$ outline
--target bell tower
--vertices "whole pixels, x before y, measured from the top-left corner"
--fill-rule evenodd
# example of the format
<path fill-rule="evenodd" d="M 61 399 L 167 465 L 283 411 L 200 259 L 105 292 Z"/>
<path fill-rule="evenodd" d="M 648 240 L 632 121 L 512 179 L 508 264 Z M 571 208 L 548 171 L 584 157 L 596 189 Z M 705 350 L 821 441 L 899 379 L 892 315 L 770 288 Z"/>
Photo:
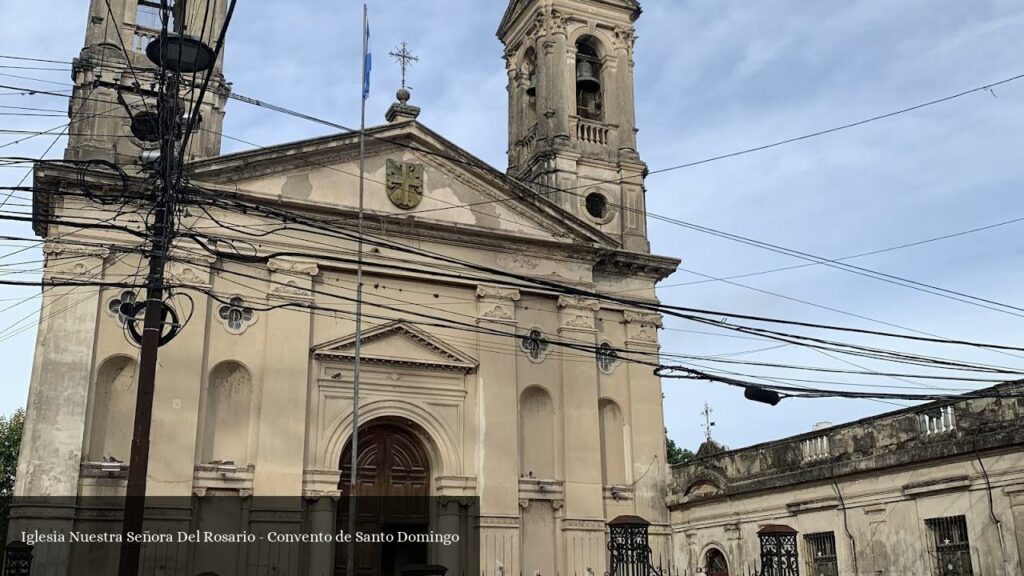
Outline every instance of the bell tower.
<path fill-rule="evenodd" d="M 72 75 L 75 86 L 69 109 L 71 121 L 66 159 L 105 159 L 125 166 L 138 163 L 141 151 L 156 148 L 158 144 L 147 139 L 146 129 L 155 114 L 160 70 L 146 55 L 148 45 L 160 36 L 163 20 L 167 18 L 169 32 L 199 39 L 211 47 L 215 45 L 225 18 L 227 0 L 166 0 L 166 11 L 159 0 L 91 0 L 83 50 L 73 64 Z M 220 152 L 222 123 L 231 85 L 223 79 L 223 51 L 214 66 L 207 94 L 200 106 L 199 124 L 191 139 L 186 160 L 217 156 Z M 190 111 L 201 86 L 205 72 L 181 75 L 182 110 Z"/>
<path fill-rule="evenodd" d="M 646 169 L 637 152 L 633 70 L 634 24 L 642 9 L 636 0 L 511 0 L 497 34 L 504 45 L 509 81 L 509 176 L 534 184 L 537 192 L 548 196 L 569 211 L 621 241 L 623 249 L 649 253 L 643 181 Z"/>

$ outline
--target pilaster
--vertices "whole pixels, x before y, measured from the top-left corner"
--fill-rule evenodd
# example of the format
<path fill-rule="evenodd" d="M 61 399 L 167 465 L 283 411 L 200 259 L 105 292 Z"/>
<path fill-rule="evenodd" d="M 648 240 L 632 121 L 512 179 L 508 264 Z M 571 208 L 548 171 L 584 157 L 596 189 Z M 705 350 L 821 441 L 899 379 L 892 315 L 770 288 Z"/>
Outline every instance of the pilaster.
<path fill-rule="evenodd" d="M 86 413 L 91 379 L 100 290 L 98 286 L 51 286 L 43 290 L 41 309 L 47 311 L 40 319 L 22 442 L 15 487 L 15 496 L 76 496 L 83 448 Z M 90 282 L 103 277 L 105 258 L 110 254 L 106 248 L 94 248 L 47 242 L 43 250 L 47 261 L 44 273 L 44 282 Z M 107 279 L 120 282 L 124 278 Z"/>
<path fill-rule="evenodd" d="M 620 155 L 638 161 L 636 141 L 636 127 L 634 96 L 633 51 L 636 39 L 635 33 L 632 27 L 616 27 L 613 32 L 613 47 L 615 88 L 614 123 L 620 127 L 618 138 Z"/>
<path fill-rule="evenodd" d="M 548 15 L 547 26 L 547 36 L 543 42 L 544 48 L 542 52 L 552 65 L 549 76 L 553 84 L 547 88 L 550 100 L 544 111 L 554 111 L 551 137 L 555 140 L 554 145 L 559 147 L 558 140 L 564 147 L 571 139 L 569 118 L 574 97 L 575 73 L 575 64 L 569 62 L 565 56 L 568 50 L 566 23 L 564 15 L 553 7 Z"/>
<path fill-rule="evenodd" d="M 479 285 L 477 289 L 478 312 L 476 324 L 483 330 L 477 335 L 479 360 L 477 385 L 479 402 L 478 478 L 481 512 L 479 531 L 483 574 L 518 575 L 519 528 L 518 487 L 519 466 L 518 391 L 515 355 L 509 352 L 516 350 L 516 304 L 521 298 L 519 290 L 489 285 Z"/>
<path fill-rule="evenodd" d="M 307 397 L 310 361 L 309 354 L 312 315 L 309 309 L 299 307 L 281 307 L 266 312 L 266 354 L 260 411 L 254 491 L 257 496 L 294 496 L 302 493 L 304 465 Z M 313 283 L 320 270 L 315 262 L 281 258 L 274 258 L 268 264 L 270 278 L 268 289 L 268 305 L 291 304 L 310 304 L 314 301 Z"/>
<path fill-rule="evenodd" d="M 597 300 L 573 296 L 563 296 L 558 299 L 559 317 L 559 337 L 561 341 L 579 345 L 584 349 L 562 347 L 562 422 L 565 445 L 564 480 L 565 502 L 564 519 L 561 523 L 565 551 L 592 551 L 575 555 L 566 553 L 563 574 L 586 574 L 588 569 L 597 574 L 604 573 L 604 515 L 599 413 L 598 371 L 595 350 L 597 345 L 596 312 L 601 307 Z"/>
<path fill-rule="evenodd" d="M 14 493 L 16 497 L 73 497 L 77 495 L 92 369 L 100 288 L 95 286 L 52 286 L 43 292 L 41 310 L 49 311 L 40 320 Z M 42 248 L 47 260 L 43 281 L 88 282 L 103 278 L 107 249 L 48 243 Z M 46 501 L 31 500 L 12 509 L 8 538 L 20 533 L 22 521 L 34 528 L 66 533 L 74 527 L 73 517 L 65 509 L 45 507 Z M 36 547 L 34 555 L 46 561 L 37 561 L 32 573 L 40 576 L 61 576 L 70 570 L 71 551 L 68 543 L 45 543 Z"/>
<path fill-rule="evenodd" d="M 195 459 L 200 400 L 206 368 L 205 356 L 208 302 L 209 298 L 203 291 L 211 288 L 211 268 L 216 259 L 204 253 L 198 246 L 186 247 L 179 245 L 170 251 L 166 274 L 168 283 L 195 288 L 187 291 L 192 300 L 192 311 L 177 309 L 183 320 L 191 312 L 191 319 L 171 342 L 161 347 L 153 401 L 152 438 L 161 440 L 152 442 L 147 483 L 147 494 L 152 496 L 187 497 L 191 495 L 195 473 Z"/>
<path fill-rule="evenodd" d="M 667 470 L 661 384 L 649 366 L 629 361 L 626 365 L 629 381 L 631 434 L 632 478 L 639 479 L 634 488 L 635 513 L 654 525 L 668 522 L 668 515 L 663 496 L 667 493 Z M 642 310 L 625 310 L 624 314 L 627 354 L 638 357 L 655 357 L 659 349 L 658 330 L 664 325 L 660 314 Z"/>
<path fill-rule="evenodd" d="M 1006 487 L 1004 490 L 1009 503 L 1012 520 L 1012 531 L 1009 526 L 1004 532 L 1004 537 L 1012 533 L 1015 537 L 1018 555 L 1022 556 L 1019 560 L 1020 564 L 1024 564 L 1024 484 L 1017 484 Z"/>
<path fill-rule="evenodd" d="M 619 162 L 620 191 L 623 208 L 621 216 L 623 244 L 623 248 L 630 251 L 645 253 L 650 253 L 650 244 L 647 237 L 646 194 L 644 183 L 644 177 L 645 165 L 637 161 L 624 161 Z"/>
<path fill-rule="evenodd" d="M 314 534 L 336 534 L 338 530 L 336 526 L 338 500 L 340 499 L 340 491 L 329 491 L 327 492 L 308 492 L 304 495 L 307 502 L 307 507 L 309 511 L 309 520 L 310 532 Z M 334 553 L 337 545 L 330 542 L 310 543 L 308 551 L 310 575 L 333 574 L 334 568 Z"/>

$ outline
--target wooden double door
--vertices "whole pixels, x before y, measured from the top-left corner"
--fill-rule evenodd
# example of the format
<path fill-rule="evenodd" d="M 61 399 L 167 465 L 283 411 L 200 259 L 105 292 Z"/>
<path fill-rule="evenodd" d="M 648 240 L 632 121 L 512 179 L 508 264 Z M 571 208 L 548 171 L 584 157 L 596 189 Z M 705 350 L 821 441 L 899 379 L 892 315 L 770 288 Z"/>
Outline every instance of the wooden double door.
<path fill-rule="evenodd" d="M 389 420 L 371 423 L 360 429 L 358 445 L 356 497 L 356 534 L 379 540 L 390 534 L 397 540 L 400 533 L 425 533 L 430 527 L 430 473 L 429 456 L 412 423 Z M 406 565 L 427 564 L 427 544 L 374 541 L 355 544 L 355 576 L 397 576 Z M 349 443 L 343 453 L 341 463 L 342 478 L 340 486 L 342 497 L 338 504 L 337 529 L 347 533 L 349 529 L 350 483 L 352 449 Z M 337 576 L 347 576 L 348 544 L 339 543 L 335 555 Z"/>

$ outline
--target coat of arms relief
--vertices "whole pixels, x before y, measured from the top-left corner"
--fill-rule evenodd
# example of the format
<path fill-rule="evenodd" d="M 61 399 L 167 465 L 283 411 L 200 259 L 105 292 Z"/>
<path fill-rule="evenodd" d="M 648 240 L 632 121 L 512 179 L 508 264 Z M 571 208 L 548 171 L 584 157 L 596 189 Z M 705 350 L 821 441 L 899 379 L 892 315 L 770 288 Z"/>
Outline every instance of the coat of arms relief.
<path fill-rule="evenodd" d="M 403 162 L 387 158 L 386 165 L 386 186 L 389 199 L 398 207 L 406 210 L 413 209 L 421 203 L 423 196 L 425 167 L 421 164 Z"/>

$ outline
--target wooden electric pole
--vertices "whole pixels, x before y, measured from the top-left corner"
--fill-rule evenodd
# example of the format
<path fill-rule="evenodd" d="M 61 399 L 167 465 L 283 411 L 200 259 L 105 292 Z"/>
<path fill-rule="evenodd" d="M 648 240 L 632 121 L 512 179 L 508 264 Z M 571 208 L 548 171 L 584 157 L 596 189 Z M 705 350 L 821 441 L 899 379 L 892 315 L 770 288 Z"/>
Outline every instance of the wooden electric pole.
<path fill-rule="evenodd" d="M 141 545 L 128 536 L 142 533 L 144 517 L 154 393 L 158 352 L 165 329 L 164 300 L 165 265 L 174 232 L 175 200 L 179 165 L 176 148 L 181 116 L 179 96 L 179 75 L 173 71 L 166 71 L 157 106 L 161 139 L 157 173 L 157 186 L 154 220 L 150 228 L 149 270 L 146 281 L 146 294 L 135 414 L 125 502 L 119 570 L 119 576 L 136 576 L 139 572 Z"/>

